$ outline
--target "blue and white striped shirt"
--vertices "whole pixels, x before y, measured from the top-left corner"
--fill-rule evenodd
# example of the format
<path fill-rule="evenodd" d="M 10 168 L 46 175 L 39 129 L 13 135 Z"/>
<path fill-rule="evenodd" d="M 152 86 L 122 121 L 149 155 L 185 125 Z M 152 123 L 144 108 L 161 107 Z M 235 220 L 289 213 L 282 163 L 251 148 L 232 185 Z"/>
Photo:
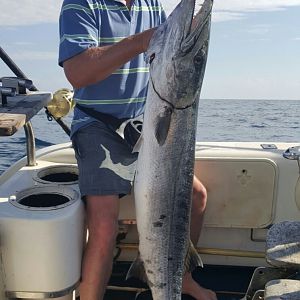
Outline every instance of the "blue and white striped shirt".
<path fill-rule="evenodd" d="M 133 0 L 130 11 L 122 1 L 112 0 L 64 0 L 61 10 L 60 21 L 60 34 L 59 63 L 61 66 L 64 61 L 82 52 L 88 48 L 109 45 L 116 43 L 128 36 L 136 34 L 153 27 L 158 26 L 165 21 L 166 17 L 159 0 Z M 145 61 L 144 54 L 140 54 L 117 70 L 109 77 L 95 84 L 82 88 L 74 90 L 74 98 L 77 103 L 118 118 L 133 118 L 143 113 L 146 98 L 149 75 L 149 67 Z M 81 127 L 86 125 L 95 120 L 84 113 L 75 108 L 72 126 L 71 135 Z"/>

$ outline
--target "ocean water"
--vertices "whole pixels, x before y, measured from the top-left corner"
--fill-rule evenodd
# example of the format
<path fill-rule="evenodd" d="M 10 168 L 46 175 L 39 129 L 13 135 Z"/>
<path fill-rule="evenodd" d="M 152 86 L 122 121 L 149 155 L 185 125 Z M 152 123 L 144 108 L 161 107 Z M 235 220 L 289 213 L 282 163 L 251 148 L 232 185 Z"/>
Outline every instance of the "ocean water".
<path fill-rule="evenodd" d="M 251 141 L 274 142 L 300 142 L 300 101 L 292 100 L 281 101 L 277 100 L 206 100 L 200 99 L 197 129 L 197 141 Z M 36 140 L 36 148 L 40 149 L 44 147 L 58 143 L 68 142 L 69 138 L 66 134 L 55 121 L 48 121 L 43 109 L 32 120 L 32 124 Z M 19 159 L 26 155 L 25 135 L 24 130 L 20 130 L 16 134 L 11 137 L 0 137 L 0 174 L 7 168 Z M 72 117 L 71 115 L 64 119 L 65 123 L 70 125 Z"/>

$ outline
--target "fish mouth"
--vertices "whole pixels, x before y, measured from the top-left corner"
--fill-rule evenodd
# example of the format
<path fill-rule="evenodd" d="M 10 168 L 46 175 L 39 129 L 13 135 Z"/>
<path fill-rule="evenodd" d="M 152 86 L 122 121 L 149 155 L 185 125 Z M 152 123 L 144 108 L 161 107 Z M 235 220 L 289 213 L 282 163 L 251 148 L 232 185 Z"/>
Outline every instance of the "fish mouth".
<path fill-rule="evenodd" d="M 204 1 L 196 15 L 194 17 L 195 9 L 195 0 L 193 0 L 193 13 L 191 17 L 187 27 L 186 26 L 185 31 L 184 38 L 181 44 L 181 51 L 184 53 L 189 52 L 191 48 L 195 47 L 196 44 L 201 42 L 200 36 L 201 36 L 204 31 L 208 28 L 208 24 L 210 23 L 210 18 L 212 10 L 213 2 L 213 0 L 204 0 Z M 185 1 L 187 0 L 183 0 L 181 1 Z"/>
<path fill-rule="evenodd" d="M 210 32 L 210 23 L 213 0 L 205 0 L 194 18 L 195 4 L 195 0 L 182 0 L 169 16 L 167 20 L 157 28 L 150 42 L 147 53 L 147 58 L 150 65 L 150 81 L 153 89 L 158 98 L 167 103 L 174 110 L 182 110 L 193 106 L 197 98 L 196 95 L 199 91 L 202 84 L 207 58 Z"/>

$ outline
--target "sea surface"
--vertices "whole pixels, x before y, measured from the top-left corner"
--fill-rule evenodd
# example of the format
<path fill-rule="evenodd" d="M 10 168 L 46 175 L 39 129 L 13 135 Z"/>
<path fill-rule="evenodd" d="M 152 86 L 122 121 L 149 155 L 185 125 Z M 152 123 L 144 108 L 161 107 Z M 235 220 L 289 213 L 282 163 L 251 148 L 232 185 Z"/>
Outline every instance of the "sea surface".
<path fill-rule="evenodd" d="M 206 100 L 200 99 L 197 129 L 197 141 L 250 141 L 273 142 L 300 142 L 300 101 L 294 100 L 227 100 L 223 99 L 217 100 Z M 69 138 L 67 135 L 55 121 L 48 121 L 43 109 L 32 120 L 32 124 L 36 140 L 36 148 L 39 149 L 58 143 L 68 142 Z M 26 155 L 25 135 L 24 130 L 19 130 L 16 134 L 11 137 L 0 137 L 0 174 L 7 168 L 22 157 Z M 63 119 L 66 124 L 71 125 L 72 114 Z"/>

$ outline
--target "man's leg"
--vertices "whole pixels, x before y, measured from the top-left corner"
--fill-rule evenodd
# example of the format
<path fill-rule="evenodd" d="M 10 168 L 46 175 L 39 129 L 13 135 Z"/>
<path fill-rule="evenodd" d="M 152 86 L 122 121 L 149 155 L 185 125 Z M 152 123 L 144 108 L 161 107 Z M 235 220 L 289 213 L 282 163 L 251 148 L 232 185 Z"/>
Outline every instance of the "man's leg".
<path fill-rule="evenodd" d="M 113 257 L 118 227 L 119 201 L 119 195 L 125 195 L 129 193 L 131 189 L 131 185 L 134 175 L 137 154 L 132 154 L 132 150 L 119 134 L 104 123 L 100 122 L 94 122 L 85 127 L 79 129 L 72 137 L 72 141 L 78 165 L 79 175 L 79 186 L 81 194 L 86 200 L 86 213 L 88 233 L 88 240 L 84 254 L 82 264 L 82 274 L 80 289 L 80 294 L 81 300 L 102 300 L 104 295 L 107 283 L 111 274 Z"/>
<path fill-rule="evenodd" d="M 190 232 L 190 236 L 192 243 L 196 246 L 198 242 L 201 232 L 204 217 L 204 213 L 206 208 L 207 198 L 207 192 L 205 187 L 204 186 L 196 176 L 194 176 L 193 185 L 192 201 L 191 218 Z"/>
<path fill-rule="evenodd" d="M 101 300 L 103 299 L 107 283 L 111 274 L 113 255 L 118 227 L 119 200 L 119 196 L 86 196 L 87 210 L 88 241 L 84 253 L 82 264 L 82 277 L 80 287 L 80 300 Z"/>
<path fill-rule="evenodd" d="M 190 236 L 191 240 L 196 247 L 199 239 L 202 227 L 204 214 L 206 206 L 207 198 L 207 194 L 206 190 L 204 186 L 196 176 L 194 176 L 193 187 L 192 202 L 191 219 Z M 197 300 L 216 300 L 216 294 L 212 291 L 204 288 L 199 285 L 192 277 L 191 273 L 186 273 L 183 278 L 183 286 L 182 291 L 187 294 L 193 297 Z"/>

